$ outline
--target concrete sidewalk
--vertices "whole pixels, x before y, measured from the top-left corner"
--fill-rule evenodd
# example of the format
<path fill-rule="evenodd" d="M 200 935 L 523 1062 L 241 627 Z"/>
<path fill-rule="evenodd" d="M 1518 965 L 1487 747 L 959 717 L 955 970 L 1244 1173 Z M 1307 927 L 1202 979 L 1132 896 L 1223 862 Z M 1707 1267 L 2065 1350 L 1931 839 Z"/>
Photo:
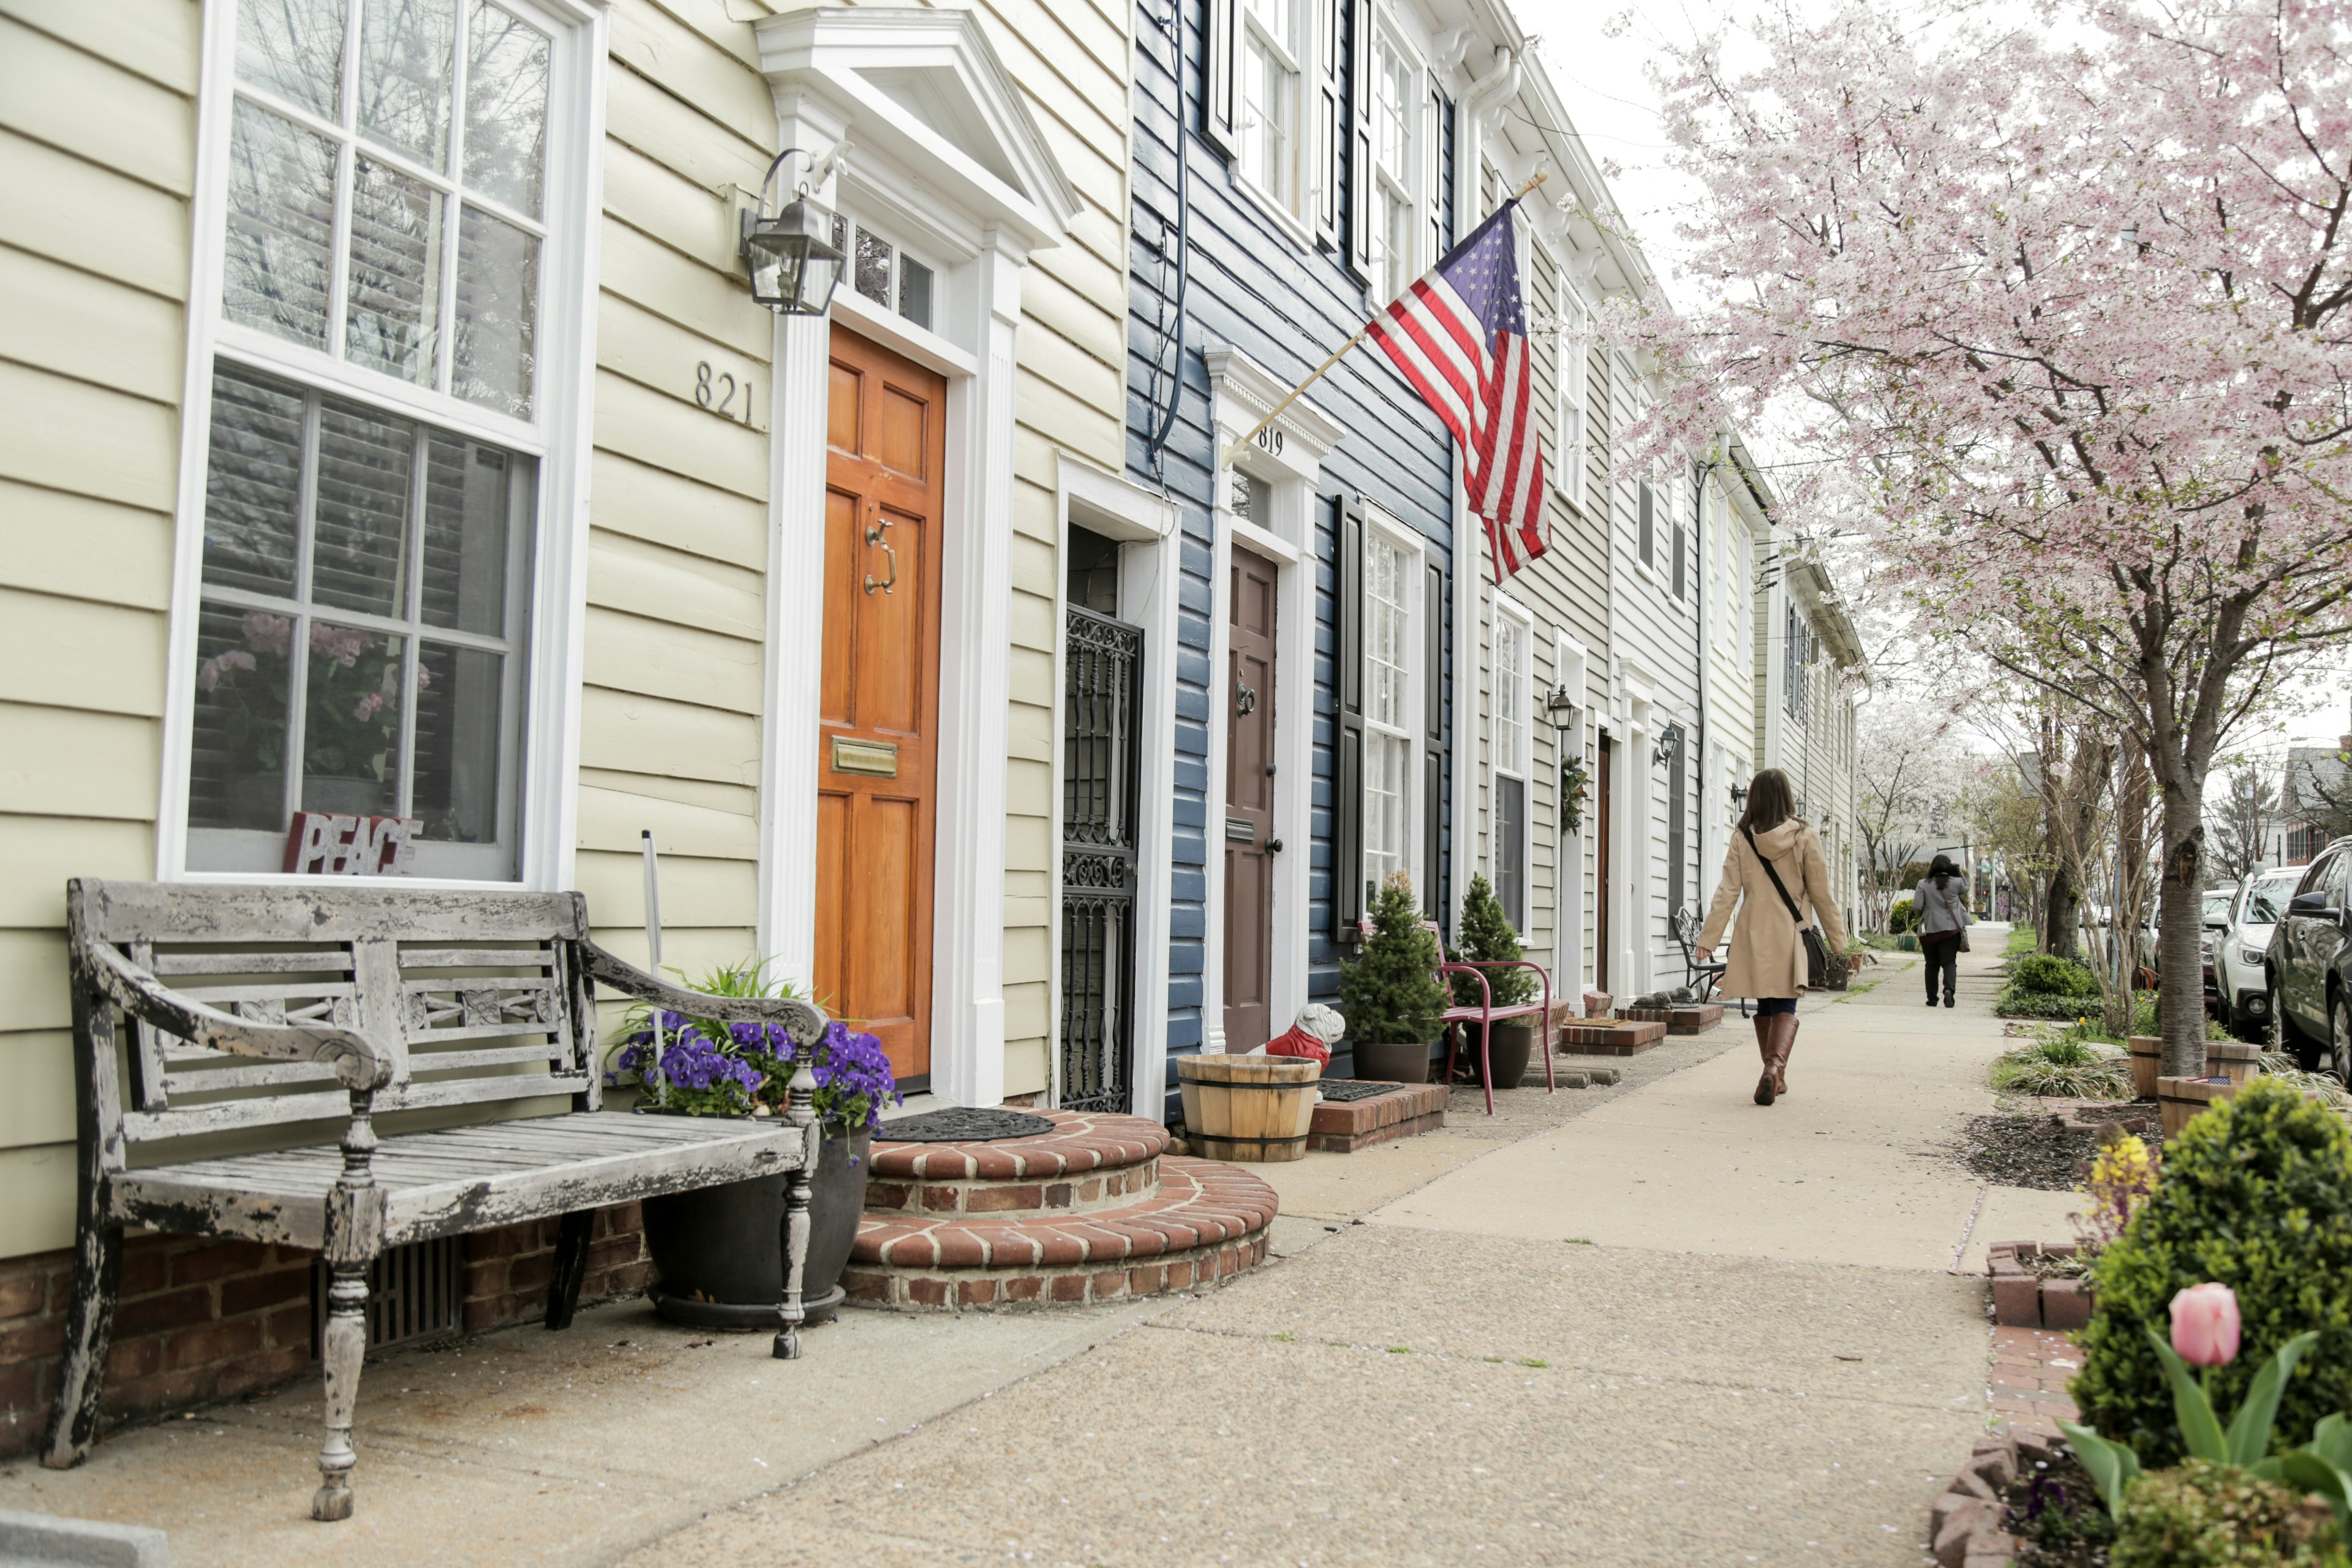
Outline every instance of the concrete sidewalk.
<path fill-rule="evenodd" d="M 1938 1152 L 1992 1102 L 1981 1069 L 2004 1043 L 1990 1013 L 1991 952 L 1970 955 L 1960 1009 L 1922 1009 L 1911 963 L 1873 970 L 1863 992 L 1807 1001 L 1787 1100 L 1768 1110 L 1749 1104 L 1757 1057 L 1744 1021 L 1630 1059 L 1615 1090 L 1508 1090 L 1490 1121 L 1475 1090 L 1456 1095 L 1446 1130 L 1360 1153 L 1260 1168 L 1284 1194 L 1276 1263 L 1212 1294 L 1076 1314 L 904 1319 L 861 1312 L 812 1334 L 806 1361 L 774 1363 L 760 1339 L 685 1333 L 633 1302 L 594 1310 L 568 1335 L 522 1329 L 371 1367 L 361 1406 L 358 1519 L 329 1530 L 306 1519 L 316 1384 L 110 1439 L 80 1471 L 54 1476 L 23 1461 L 0 1472 L 0 1504 L 165 1526 L 176 1563 L 1464 1563 L 1917 1564 L 1927 1505 L 1985 1424 L 1987 1346 L 1981 1280 L 1948 1272 L 1986 1233 L 2050 1234 L 2039 1194 L 1992 1197 Z"/>

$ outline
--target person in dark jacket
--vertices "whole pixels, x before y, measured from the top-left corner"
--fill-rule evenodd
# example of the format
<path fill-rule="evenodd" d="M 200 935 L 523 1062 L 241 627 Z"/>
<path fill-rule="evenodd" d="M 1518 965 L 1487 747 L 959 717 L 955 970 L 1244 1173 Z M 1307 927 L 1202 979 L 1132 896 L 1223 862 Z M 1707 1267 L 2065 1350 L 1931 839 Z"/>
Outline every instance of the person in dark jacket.
<path fill-rule="evenodd" d="M 1957 956 L 1963 949 L 1969 919 L 1965 885 L 1949 856 L 1938 853 L 1933 859 L 1929 876 L 1919 883 L 1915 892 L 1915 909 L 1920 915 L 1918 938 L 1925 959 L 1926 1005 L 1937 1005 L 1939 976 L 1943 1006 L 1956 1006 Z"/>

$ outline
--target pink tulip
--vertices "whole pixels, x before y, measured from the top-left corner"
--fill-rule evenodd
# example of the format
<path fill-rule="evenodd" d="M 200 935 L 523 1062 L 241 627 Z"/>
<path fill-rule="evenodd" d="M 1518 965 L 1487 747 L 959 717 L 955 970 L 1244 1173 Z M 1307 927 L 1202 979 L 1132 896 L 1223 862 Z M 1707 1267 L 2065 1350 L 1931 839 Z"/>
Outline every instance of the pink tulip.
<path fill-rule="evenodd" d="M 2204 1367 L 2225 1365 L 2234 1360 L 2240 1346 L 2241 1323 L 2238 1305 L 2229 1287 L 2209 1281 L 2179 1291 L 2170 1302 L 2172 1347 L 2188 1364 Z"/>

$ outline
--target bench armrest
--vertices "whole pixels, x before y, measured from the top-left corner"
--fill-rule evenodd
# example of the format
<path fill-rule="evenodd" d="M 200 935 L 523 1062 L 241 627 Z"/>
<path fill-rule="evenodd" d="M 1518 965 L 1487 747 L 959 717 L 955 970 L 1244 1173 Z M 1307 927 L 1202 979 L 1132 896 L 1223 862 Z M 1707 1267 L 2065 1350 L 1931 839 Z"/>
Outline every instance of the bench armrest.
<path fill-rule="evenodd" d="M 281 1024 L 241 1018 L 173 992 L 147 971 L 127 960 L 105 942 L 83 942 L 78 954 L 89 984 L 132 1016 L 204 1048 L 272 1060 L 329 1064 L 345 1088 L 367 1092 L 380 1089 L 390 1079 L 393 1066 L 363 1035 L 339 1026 L 314 1023 Z"/>
<path fill-rule="evenodd" d="M 665 982 L 584 938 L 579 942 L 587 975 L 593 981 L 666 1010 L 721 1022 L 782 1026 L 801 1045 L 812 1044 L 822 1037 L 828 1020 L 813 1004 L 799 998 L 723 996 L 698 992 Z"/>

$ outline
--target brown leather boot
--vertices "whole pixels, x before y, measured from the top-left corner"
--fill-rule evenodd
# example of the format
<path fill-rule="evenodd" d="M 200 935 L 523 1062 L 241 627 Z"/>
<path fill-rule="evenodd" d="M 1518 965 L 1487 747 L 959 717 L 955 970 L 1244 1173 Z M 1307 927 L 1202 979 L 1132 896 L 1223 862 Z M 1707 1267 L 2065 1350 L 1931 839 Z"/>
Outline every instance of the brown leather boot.
<path fill-rule="evenodd" d="M 1786 1095 L 1789 1091 L 1786 1078 L 1786 1070 L 1799 1028 L 1799 1020 L 1794 1013 L 1776 1015 L 1773 1021 L 1778 1026 L 1773 1034 L 1768 1070 L 1771 1076 L 1776 1095 Z"/>
<path fill-rule="evenodd" d="M 1759 1014 L 1753 1019 L 1762 1068 L 1754 1096 L 1755 1104 L 1769 1106 L 1773 1103 L 1776 1089 L 1773 1068 L 1773 1037 L 1777 1016 Z"/>

